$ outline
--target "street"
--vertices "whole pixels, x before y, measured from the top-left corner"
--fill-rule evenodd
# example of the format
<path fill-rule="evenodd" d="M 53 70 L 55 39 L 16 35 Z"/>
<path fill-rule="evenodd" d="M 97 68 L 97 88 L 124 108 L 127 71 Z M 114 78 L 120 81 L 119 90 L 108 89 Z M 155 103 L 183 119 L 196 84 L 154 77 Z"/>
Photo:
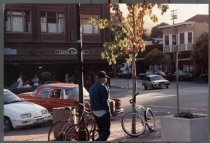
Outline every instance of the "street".
<path fill-rule="evenodd" d="M 177 99 L 176 95 L 177 93 L 176 86 L 176 82 L 171 82 L 169 88 L 167 89 L 162 89 L 144 90 L 140 80 L 137 80 L 137 92 L 139 92 L 139 95 L 137 95 L 137 104 L 139 104 L 151 107 L 156 113 L 157 116 L 173 113 L 177 111 L 176 103 Z M 208 113 L 208 83 L 206 82 L 192 81 L 182 81 L 180 82 L 179 83 L 179 92 L 180 110 L 183 111 L 191 111 L 195 113 Z M 125 110 L 126 113 L 126 111 L 131 109 L 131 106 L 129 102 L 132 96 L 132 80 L 130 79 L 112 79 L 111 82 L 111 87 L 115 87 L 111 89 L 111 96 L 114 97 L 120 98 L 123 106 Z"/>
<path fill-rule="evenodd" d="M 137 82 L 137 91 L 139 94 L 137 97 L 137 104 L 139 104 L 150 107 L 153 111 L 157 119 L 161 116 L 169 114 L 176 113 L 177 110 L 176 105 L 176 83 L 172 81 L 168 89 L 143 90 L 140 79 Z M 194 113 L 203 113 L 208 114 L 208 82 L 201 82 L 190 81 L 186 82 L 179 82 L 180 107 L 180 111 L 191 111 Z M 50 126 L 48 125 L 44 126 L 40 125 L 38 126 L 30 127 L 22 129 L 12 130 L 14 131 L 8 131 L 4 133 L 4 141 L 47 141 L 47 134 L 49 130 Z M 116 97 L 121 99 L 122 105 L 125 110 L 125 113 L 131 110 L 131 106 L 129 102 L 132 96 L 132 79 L 116 79 L 112 78 L 111 81 L 111 97 Z M 114 117 L 113 116 L 111 130 L 112 132 L 110 140 L 114 140 L 116 136 L 115 133 L 119 132 L 121 137 L 125 135 L 120 125 L 121 118 L 125 114 L 123 113 Z M 160 130 L 159 126 L 157 130 Z M 158 123 L 159 125 L 159 120 Z"/>

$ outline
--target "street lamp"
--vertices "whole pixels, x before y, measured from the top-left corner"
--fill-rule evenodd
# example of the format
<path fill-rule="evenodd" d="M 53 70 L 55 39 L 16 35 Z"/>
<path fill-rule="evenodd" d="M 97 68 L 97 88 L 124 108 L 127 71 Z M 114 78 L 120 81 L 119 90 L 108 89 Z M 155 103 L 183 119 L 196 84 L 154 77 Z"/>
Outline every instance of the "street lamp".
<path fill-rule="evenodd" d="M 79 116 L 80 120 L 82 116 L 82 118 L 82 122 L 84 122 L 84 117 L 83 119 L 82 114 L 84 110 L 83 103 L 83 87 L 84 83 L 83 72 L 83 62 L 82 45 L 82 35 L 81 28 L 82 26 L 80 24 L 80 4 L 76 4 L 77 23 L 77 42 L 78 54 L 77 52 L 78 56 L 78 67 L 79 75 L 78 73 L 79 83 Z M 84 129 L 80 128 L 82 129 L 79 129 L 79 136 L 80 140 L 85 140 L 86 135 Z"/>

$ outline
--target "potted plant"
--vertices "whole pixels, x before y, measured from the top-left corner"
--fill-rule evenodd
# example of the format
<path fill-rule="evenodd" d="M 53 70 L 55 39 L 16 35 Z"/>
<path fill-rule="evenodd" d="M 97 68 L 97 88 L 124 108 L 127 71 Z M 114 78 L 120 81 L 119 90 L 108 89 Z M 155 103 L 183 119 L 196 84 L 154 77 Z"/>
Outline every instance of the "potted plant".
<path fill-rule="evenodd" d="M 195 114 L 188 112 L 180 112 L 178 115 L 178 113 L 173 115 L 163 116 L 161 119 L 161 140 L 164 141 L 172 141 L 179 142 L 177 141 L 192 142 L 207 142 L 208 140 L 208 116 L 203 114 Z"/>

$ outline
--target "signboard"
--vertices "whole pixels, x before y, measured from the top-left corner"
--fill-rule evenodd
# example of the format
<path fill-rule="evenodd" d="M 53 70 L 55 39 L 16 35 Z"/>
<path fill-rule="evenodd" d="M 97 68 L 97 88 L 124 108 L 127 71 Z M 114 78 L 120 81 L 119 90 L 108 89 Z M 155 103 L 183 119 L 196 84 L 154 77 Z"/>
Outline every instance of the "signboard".
<path fill-rule="evenodd" d="M 73 48 L 70 48 L 66 50 L 58 50 L 60 49 L 56 50 L 55 49 L 55 54 L 60 55 L 77 55 L 78 52 L 77 49 Z M 85 50 L 81 52 L 84 54 L 88 54 L 89 52 L 89 50 Z"/>

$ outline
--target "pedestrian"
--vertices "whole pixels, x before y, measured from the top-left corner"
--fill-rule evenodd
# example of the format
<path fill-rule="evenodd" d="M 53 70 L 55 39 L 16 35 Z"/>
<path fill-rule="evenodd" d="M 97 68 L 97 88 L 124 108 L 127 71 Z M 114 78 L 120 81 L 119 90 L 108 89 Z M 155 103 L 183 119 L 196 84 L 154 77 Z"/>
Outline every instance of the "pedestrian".
<path fill-rule="evenodd" d="M 64 78 L 65 82 L 65 83 L 69 83 L 69 76 L 67 72 L 65 75 L 65 80 Z"/>
<path fill-rule="evenodd" d="M 90 100 L 91 108 L 94 117 L 99 129 L 99 137 L 95 140 L 98 141 L 106 141 L 108 138 L 110 134 L 111 118 L 109 104 L 109 91 L 107 87 L 105 85 L 107 81 L 107 78 L 109 78 L 104 71 L 99 71 L 96 76 L 96 82 L 91 86 L 89 91 L 90 95 Z"/>
<path fill-rule="evenodd" d="M 17 78 L 17 88 L 19 88 L 23 87 L 23 83 L 22 76 L 20 73 L 18 80 Z"/>
<path fill-rule="evenodd" d="M 32 80 L 34 89 L 35 88 L 39 86 L 39 79 L 35 74 L 33 79 Z"/>
<path fill-rule="evenodd" d="M 29 81 L 27 80 L 26 80 L 23 86 L 25 88 L 30 88 L 31 86 Z"/>

